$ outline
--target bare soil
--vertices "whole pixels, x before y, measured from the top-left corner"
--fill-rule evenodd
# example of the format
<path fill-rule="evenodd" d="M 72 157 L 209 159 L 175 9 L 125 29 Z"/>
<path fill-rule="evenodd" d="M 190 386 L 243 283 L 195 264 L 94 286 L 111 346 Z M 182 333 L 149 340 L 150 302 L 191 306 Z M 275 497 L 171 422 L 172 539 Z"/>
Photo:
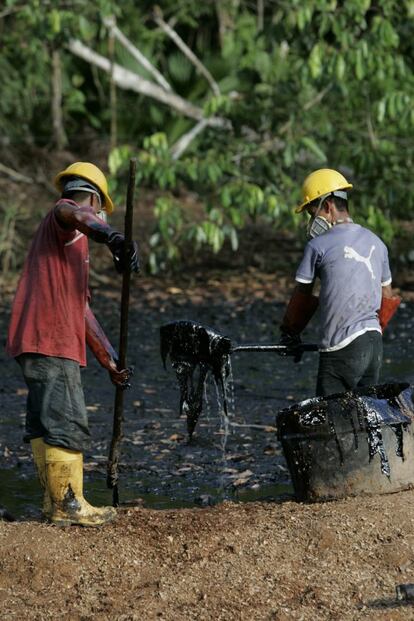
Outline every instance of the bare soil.
<path fill-rule="evenodd" d="M 132 620 L 151 619 L 284 620 L 413 619 L 413 604 L 395 600 L 395 584 L 411 582 L 414 574 L 414 533 L 412 511 L 414 491 L 369 498 L 357 498 L 322 504 L 304 505 L 293 502 L 234 504 L 227 502 L 213 508 L 158 511 L 143 509 L 122 510 L 116 523 L 101 530 L 88 530 L 74 527 L 61 529 L 36 522 L 0 524 L 0 613 L 2 619 Z"/>
<path fill-rule="evenodd" d="M 0 619 L 116 620 L 120 621 L 156 619 L 183 620 L 296 620 L 414 619 L 414 604 L 395 600 L 395 585 L 414 582 L 414 490 L 391 495 L 350 498 L 340 501 L 307 505 L 284 498 L 238 503 L 236 498 L 201 508 L 157 510 L 145 507 L 120 508 L 117 522 L 102 529 L 58 528 L 41 522 L 38 513 L 11 523 L 0 521 Z M 218 257 L 190 258 L 187 272 L 161 278 L 142 276 L 132 291 L 130 357 L 136 366 L 133 394 L 126 403 L 126 446 L 120 474 L 146 467 L 155 469 L 172 494 L 178 477 L 188 489 L 194 482 L 194 469 L 187 466 L 191 456 L 184 442 L 185 422 L 172 415 L 177 409 L 178 396 L 173 375 L 162 375 L 158 353 L 157 328 L 164 321 L 183 318 L 205 321 L 242 340 L 274 340 L 277 336 L 277 324 L 287 299 L 301 246 L 293 236 L 256 226 L 245 233 L 237 257 L 226 250 Z M 236 424 L 256 423 L 260 429 L 242 430 L 229 439 L 229 456 L 233 461 L 227 482 L 233 488 L 287 480 L 288 476 L 273 428 L 275 410 L 310 394 L 316 364 L 307 357 L 300 365 L 274 369 L 273 376 L 253 360 L 236 367 L 236 391 L 245 411 L 235 417 Z M 28 448 L 21 440 L 25 393 L 17 368 L 1 354 L 0 359 L 1 384 L 0 467 L 3 472 L 16 467 L 23 477 L 32 467 Z M 102 462 L 106 455 L 113 390 L 93 361 L 85 372 L 84 381 L 93 434 L 93 444 L 86 458 L 86 468 L 102 474 Z M 94 296 L 94 310 L 115 342 L 119 317 L 119 282 L 112 276 L 110 262 L 101 248 L 93 249 L 91 284 Z M 210 425 L 200 426 L 192 458 L 207 456 L 208 463 L 201 462 L 201 472 L 212 471 L 220 458 L 216 454 L 219 423 L 212 415 Z M 411 310 L 405 312 L 398 342 L 392 326 L 386 338 L 385 377 L 397 349 L 409 358 Z M 398 266 L 395 280 L 407 301 L 413 299 L 414 283 L 406 257 Z M 15 279 L 3 279 L 0 324 L 4 340 Z M 144 238 L 148 223 L 144 216 L 137 225 L 137 237 Z M 250 382 L 263 389 L 258 402 Z M 144 196 L 143 209 L 148 213 L 152 201 Z M 62 160 L 74 161 L 70 153 Z"/>

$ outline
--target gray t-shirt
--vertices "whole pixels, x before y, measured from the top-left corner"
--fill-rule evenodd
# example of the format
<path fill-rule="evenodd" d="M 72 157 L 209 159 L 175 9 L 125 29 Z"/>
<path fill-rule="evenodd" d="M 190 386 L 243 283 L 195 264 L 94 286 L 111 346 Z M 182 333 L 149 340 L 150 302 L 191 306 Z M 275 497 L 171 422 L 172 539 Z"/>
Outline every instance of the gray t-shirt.
<path fill-rule="evenodd" d="M 310 284 L 319 276 L 321 283 L 319 302 L 320 320 L 320 351 L 333 351 L 343 348 L 360 335 L 370 330 L 381 331 L 378 316 L 382 295 L 382 287 L 391 284 L 391 274 L 389 265 L 387 248 L 378 236 L 362 226 L 353 223 L 337 224 L 326 233 L 314 238 L 306 245 L 303 257 L 296 274 L 296 282 Z"/>

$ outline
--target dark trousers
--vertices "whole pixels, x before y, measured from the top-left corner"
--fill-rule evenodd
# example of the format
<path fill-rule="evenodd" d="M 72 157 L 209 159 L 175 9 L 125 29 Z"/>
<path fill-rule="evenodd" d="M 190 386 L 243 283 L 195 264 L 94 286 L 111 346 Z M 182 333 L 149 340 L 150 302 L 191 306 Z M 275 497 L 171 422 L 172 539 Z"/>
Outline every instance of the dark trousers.
<path fill-rule="evenodd" d="M 382 339 L 382 334 L 376 331 L 368 331 L 340 350 L 320 353 L 316 392 L 316 396 L 324 396 L 353 389 L 357 387 L 373 385 L 378 383 L 383 354 Z"/>
<path fill-rule="evenodd" d="M 36 438 L 42 438 L 48 444 L 83 452 L 89 438 L 88 418 L 84 398 L 80 375 L 80 368 L 78 363 L 72 360 L 29 353 L 21 355 L 16 359 L 20 366 L 28 389 L 25 435 L 23 439 L 27 442 Z"/>

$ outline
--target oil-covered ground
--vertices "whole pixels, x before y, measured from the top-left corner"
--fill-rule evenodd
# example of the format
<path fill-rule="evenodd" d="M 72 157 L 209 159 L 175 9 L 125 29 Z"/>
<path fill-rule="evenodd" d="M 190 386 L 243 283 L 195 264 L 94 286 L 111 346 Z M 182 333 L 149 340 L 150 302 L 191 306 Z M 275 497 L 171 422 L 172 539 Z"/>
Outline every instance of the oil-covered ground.
<path fill-rule="evenodd" d="M 22 443 L 26 392 L 16 364 L 1 355 L 0 428 L 0 500 L 18 519 L 13 523 L 0 522 L 0 614 L 1 618 L 59 619 L 412 619 L 414 610 L 409 603 L 395 601 L 395 584 L 414 582 L 414 524 L 412 516 L 413 492 L 309 505 L 294 502 L 288 471 L 276 436 L 275 417 L 278 410 L 313 394 L 318 354 L 306 353 L 299 364 L 271 353 L 241 353 L 232 355 L 234 396 L 227 435 L 213 382 L 208 382 L 207 402 L 191 443 L 187 444 L 186 421 L 178 415 L 179 393 L 172 368 L 163 369 L 159 352 L 159 326 L 184 317 L 211 326 L 237 343 L 277 342 L 278 326 L 288 294 L 289 278 L 251 270 L 245 273 L 212 274 L 204 280 L 164 281 L 141 277 L 134 280 L 130 317 L 129 362 L 135 366 L 134 382 L 125 399 L 125 420 L 120 469 L 120 515 L 117 523 L 101 530 L 59 529 L 40 522 L 40 498 L 28 447 Z M 93 439 L 86 455 L 86 495 L 96 503 L 111 502 L 111 492 L 105 488 L 105 469 L 111 432 L 114 390 L 103 370 L 92 359 L 83 377 Z M 382 381 L 413 381 L 412 303 L 405 303 L 385 334 Z M 119 290 L 113 280 L 92 277 L 94 310 L 116 344 L 119 315 Z M 10 300 L 4 296 L 0 328 L 5 335 Z M 308 343 L 317 340 L 316 320 L 304 334 Z"/>
<path fill-rule="evenodd" d="M 191 443 L 188 442 L 185 418 L 179 416 L 179 391 L 174 372 L 170 364 L 163 368 L 159 349 L 159 326 L 178 319 L 191 319 L 229 336 L 235 344 L 277 342 L 279 321 L 284 308 L 280 287 L 273 294 L 271 278 L 257 274 L 249 294 L 248 285 L 252 278 L 230 280 L 224 287 L 214 280 L 202 288 L 194 284 L 183 289 L 164 282 L 164 287 L 142 278 L 135 279 L 130 314 L 129 349 L 128 362 L 136 367 L 132 385 L 125 397 L 125 419 L 120 468 L 120 497 L 122 502 L 136 503 L 145 507 L 164 508 L 212 505 L 224 500 L 265 500 L 283 497 L 292 493 L 289 475 L 276 434 L 275 420 L 278 410 L 313 395 L 318 355 L 309 351 L 297 365 L 292 358 L 270 353 L 239 352 L 232 355 L 233 390 L 228 428 L 224 423 L 218 391 L 210 377 L 206 387 L 206 402 Z M 2 370 L 0 436 L 0 463 L 2 481 L 0 502 L 19 517 L 36 516 L 39 503 L 38 488 L 28 445 L 22 443 L 26 390 L 17 364 L 1 355 L 0 364 Z M 90 497 L 99 502 L 110 501 L 111 495 L 105 486 L 105 472 L 109 441 L 111 437 L 114 389 L 106 373 L 93 358 L 82 373 L 91 429 L 91 444 L 85 456 L 87 485 Z M 412 381 L 411 304 L 404 304 L 385 335 L 385 351 L 382 381 Z M 114 288 L 95 289 L 93 302 L 96 314 L 115 343 L 118 334 L 119 302 Z M 304 334 L 308 343 L 317 341 L 317 320 Z M 7 306 L 2 316 L 4 331 L 7 320 Z"/>
<path fill-rule="evenodd" d="M 120 469 L 120 501 L 134 501 L 146 506 L 163 508 L 212 504 L 227 499 L 274 498 L 291 491 L 288 473 L 275 432 L 275 414 L 290 402 L 312 394 L 317 354 L 306 354 L 300 364 L 272 353 L 242 353 L 232 355 L 233 388 L 228 429 L 226 433 L 217 391 L 211 377 L 206 385 L 206 402 L 191 443 L 187 441 L 186 419 L 179 416 L 179 389 L 170 363 L 165 371 L 160 357 L 159 326 L 170 321 L 186 318 L 214 327 L 237 343 L 278 342 L 277 322 L 280 318 L 284 304 L 267 298 L 270 281 L 248 299 L 239 299 L 224 288 L 222 293 L 218 282 L 209 284 L 207 294 L 196 286 L 187 291 L 168 285 L 162 290 L 144 279 L 134 281 L 135 288 L 131 305 L 128 362 L 136 367 L 132 387 L 125 396 L 125 437 L 123 442 Z M 37 487 L 28 446 L 21 441 L 25 410 L 25 389 L 18 366 L 2 357 L 1 364 L 3 370 L 0 463 L 3 478 L 2 501 L 12 512 L 22 516 L 36 515 Z M 111 497 L 105 486 L 105 468 L 111 434 L 114 390 L 104 371 L 92 358 L 83 378 L 90 419 L 92 440 L 86 456 L 87 479 L 91 497 L 103 501 Z M 116 342 L 119 312 L 119 299 L 102 289 L 94 293 L 94 308 L 99 319 Z"/>

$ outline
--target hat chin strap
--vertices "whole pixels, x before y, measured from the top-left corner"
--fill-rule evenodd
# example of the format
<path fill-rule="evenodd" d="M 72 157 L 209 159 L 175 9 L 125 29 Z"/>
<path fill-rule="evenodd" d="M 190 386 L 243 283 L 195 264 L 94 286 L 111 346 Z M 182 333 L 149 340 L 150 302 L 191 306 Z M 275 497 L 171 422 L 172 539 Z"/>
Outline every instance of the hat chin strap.
<path fill-rule="evenodd" d="M 105 210 L 101 210 L 96 214 L 98 218 L 100 218 L 103 222 L 107 223 L 108 220 L 106 211 Z"/>
<path fill-rule="evenodd" d="M 352 218 L 348 217 L 341 219 L 339 219 L 332 223 L 322 216 L 319 213 L 325 200 L 331 196 L 341 198 L 347 201 L 347 192 L 343 191 L 333 191 L 321 196 L 318 207 L 313 218 L 309 220 L 307 228 L 307 234 L 309 238 L 313 238 L 323 234 L 330 230 L 334 226 L 338 224 L 353 222 Z"/>

